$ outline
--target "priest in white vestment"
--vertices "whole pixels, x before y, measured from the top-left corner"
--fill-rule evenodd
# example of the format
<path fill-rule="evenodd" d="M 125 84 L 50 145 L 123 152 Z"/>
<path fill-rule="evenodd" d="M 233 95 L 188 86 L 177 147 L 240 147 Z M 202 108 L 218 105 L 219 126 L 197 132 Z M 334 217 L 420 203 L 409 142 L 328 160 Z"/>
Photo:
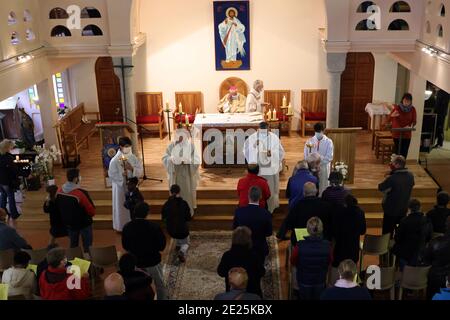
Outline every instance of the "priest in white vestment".
<path fill-rule="evenodd" d="M 331 170 L 331 164 L 333 160 L 334 156 L 334 145 L 332 140 L 327 137 L 324 133 L 325 129 L 323 123 L 317 123 L 314 127 L 315 135 L 306 142 L 304 150 L 304 155 L 306 160 L 313 153 L 318 153 L 320 156 L 319 187 L 319 192 L 321 196 L 323 192 L 329 185 L 329 177 Z"/>
<path fill-rule="evenodd" d="M 194 143 L 192 142 L 190 132 L 184 129 L 178 129 L 175 134 L 173 142 L 167 147 L 166 152 L 162 159 L 163 163 L 168 175 L 169 189 L 175 184 L 179 186 L 181 190 L 180 195 L 189 205 L 191 211 L 191 215 L 194 215 L 194 211 L 197 207 L 197 188 L 199 177 L 198 171 L 201 160 L 197 152 L 196 152 Z"/>
<path fill-rule="evenodd" d="M 264 87 L 263 81 L 259 80 L 256 80 L 248 96 L 247 95 L 246 106 L 246 111 L 244 112 L 248 113 L 257 112 L 264 113 L 264 105 L 263 98 L 262 94 Z"/>
<path fill-rule="evenodd" d="M 127 180 L 134 177 L 141 178 L 143 175 L 143 164 L 132 152 L 132 140 L 126 137 L 119 138 L 120 149 L 111 161 L 109 166 L 108 175 L 112 185 L 112 202 L 113 224 L 113 229 L 121 233 L 125 224 L 131 221 L 130 213 L 128 209 L 126 209 L 124 205 L 125 199 L 125 195 L 127 191 Z"/>
<path fill-rule="evenodd" d="M 267 180 L 271 192 L 271 196 L 268 200 L 268 210 L 272 213 L 280 206 L 279 199 L 280 186 L 279 183 L 279 174 L 282 169 L 282 163 L 284 158 L 285 152 L 278 135 L 269 131 L 267 123 L 264 122 L 260 124 L 260 129 L 246 140 L 243 151 L 246 159 L 249 164 L 258 164 L 260 168 L 260 172 L 259 175 Z"/>

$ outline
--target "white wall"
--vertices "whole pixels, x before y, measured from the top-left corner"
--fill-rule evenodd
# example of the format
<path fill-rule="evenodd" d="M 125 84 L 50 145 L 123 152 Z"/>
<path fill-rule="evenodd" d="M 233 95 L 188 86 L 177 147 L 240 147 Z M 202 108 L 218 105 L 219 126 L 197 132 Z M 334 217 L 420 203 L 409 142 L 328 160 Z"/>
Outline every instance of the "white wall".
<path fill-rule="evenodd" d="M 388 54 L 377 53 L 373 53 L 375 61 L 374 85 L 373 94 L 373 101 L 387 102 L 394 103 L 395 101 L 397 76 L 398 66 L 396 61 L 390 58 Z"/>
<path fill-rule="evenodd" d="M 96 58 L 91 58 L 87 59 L 84 59 L 79 63 L 75 65 L 68 69 L 69 73 L 71 87 L 70 91 L 72 96 L 72 108 L 81 103 L 85 103 L 85 110 L 89 112 L 98 112 L 99 108 L 98 104 L 97 87 L 96 83 L 95 66 Z"/>
<path fill-rule="evenodd" d="M 174 91 L 203 91 L 206 112 L 215 112 L 219 97 L 219 86 L 224 79 L 233 76 L 242 77 L 250 87 L 254 81 L 259 78 L 265 80 L 265 89 L 292 89 L 293 105 L 299 110 L 301 89 L 327 88 L 326 57 L 320 42 L 318 29 L 325 26 L 325 9 L 322 1 L 312 0 L 285 0 L 281 2 L 274 0 L 250 1 L 251 21 L 251 71 L 215 71 L 215 62 L 213 8 L 213 2 L 209 0 L 186 1 L 182 0 L 147 0 L 141 2 L 141 31 L 147 34 L 148 39 L 146 46 L 140 48 L 135 59 L 135 91 L 162 91 L 164 100 L 168 100 L 174 106 L 175 98 Z"/>

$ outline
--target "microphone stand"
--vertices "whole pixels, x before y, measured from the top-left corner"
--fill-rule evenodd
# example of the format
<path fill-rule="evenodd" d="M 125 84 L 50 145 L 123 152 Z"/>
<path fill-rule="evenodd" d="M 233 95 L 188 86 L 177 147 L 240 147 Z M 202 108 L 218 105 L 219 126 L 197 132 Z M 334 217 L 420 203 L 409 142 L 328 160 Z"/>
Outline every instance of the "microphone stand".
<path fill-rule="evenodd" d="M 144 172 L 143 181 L 147 181 L 148 180 L 153 181 L 157 181 L 161 183 L 163 183 L 163 180 L 149 177 L 147 177 L 146 172 L 145 160 L 144 145 L 143 140 L 143 136 L 141 132 L 139 132 L 139 136 L 141 145 L 141 149 L 143 164 L 143 170 Z M 125 120 L 134 124 L 138 127 L 139 130 L 144 130 L 151 133 L 151 131 L 143 126 L 139 124 L 125 116 L 124 115 Z"/>

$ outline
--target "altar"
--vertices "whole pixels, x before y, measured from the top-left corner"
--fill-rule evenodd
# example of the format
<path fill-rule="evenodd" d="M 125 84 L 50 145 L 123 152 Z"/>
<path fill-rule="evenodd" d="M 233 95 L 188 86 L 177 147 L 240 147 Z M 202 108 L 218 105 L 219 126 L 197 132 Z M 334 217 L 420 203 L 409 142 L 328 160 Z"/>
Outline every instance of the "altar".
<path fill-rule="evenodd" d="M 257 131 L 260 123 L 264 121 L 264 117 L 262 113 L 254 112 L 256 113 L 236 113 L 214 114 L 198 114 L 193 125 L 196 133 L 196 139 L 201 143 L 202 161 L 202 168 L 222 168 L 243 167 L 247 165 L 242 151 L 245 141 L 249 136 Z"/>

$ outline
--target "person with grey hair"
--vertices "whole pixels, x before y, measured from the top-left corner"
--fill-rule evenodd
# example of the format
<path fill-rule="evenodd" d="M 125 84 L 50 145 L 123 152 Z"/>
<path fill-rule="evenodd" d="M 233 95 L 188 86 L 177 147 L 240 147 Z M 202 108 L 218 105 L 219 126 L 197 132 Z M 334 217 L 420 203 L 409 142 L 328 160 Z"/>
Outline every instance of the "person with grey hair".
<path fill-rule="evenodd" d="M 315 152 L 311 153 L 304 159 L 307 161 L 311 174 L 315 176 L 318 180 L 319 179 L 320 169 L 321 157 L 319 153 Z"/>
<path fill-rule="evenodd" d="M 19 176 L 19 171 L 18 166 L 14 163 L 15 157 L 10 153 L 15 146 L 14 142 L 10 140 L 3 140 L 0 144 L 0 192 L 1 196 L 0 201 L 0 208 L 7 210 L 8 217 L 15 220 L 20 216 L 16 204 L 15 196 L 15 192 L 18 188 L 20 184 L 18 176 Z M 9 207 L 9 212 L 7 209 L 7 203 Z"/>
<path fill-rule="evenodd" d="M 332 244 L 327 240 L 323 239 L 323 223 L 316 215 L 307 221 L 306 228 L 309 236 L 305 237 L 304 240 L 299 239 L 291 257 L 291 264 L 296 267 L 296 273 L 299 291 L 299 300 L 318 300 L 325 289 L 328 270 L 332 260 Z"/>
<path fill-rule="evenodd" d="M 238 208 L 235 212 L 233 227 L 234 228 L 245 226 L 251 230 L 252 234 L 253 249 L 264 259 L 269 253 L 269 247 L 266 238 L 272 236 L 273 231 L 272 224 L 272 217 L 269 211 L 259 205 L 262 194 L 261 188 L 254 186 L 250 188 L 249 195 L 249 202 L 248 206 Z"/>
<path fill-rule="evenodd" d="M 264 88 L 264 84 L 262 80 L 256 80 L 254 83 L 253 87 L 247 97 L 246 103 L 246 107 L 245 112 L 248 113 L 257 112 L 264 113 L 264 109 L 265 103 L 263 103 L 263 98 L 262 93 Z"/>
<path fill-rule="evenodd" d="M 256 253 L 252 248 L 252 236 L 251 231 L 248 227 L 242 226 L 235 229 L 233 233 L 231 249 L 224 253 L 218 266 L 217 270 L 218 276 L 225 278 L 226 290 L 228 292 L 230 291 L 229 272 L 232 268 L 239 267 L 245 269 L 248 275 L 248 279 L 247 292 L 256 294 L 262 298 L 261 279 L 265 273 L 264 262 L 259 254 Z"/>
<path fill-rule="evenodd" d="M 305 160 L 298 162 L 296 166 L 296 171 L 294 175 L 289 179 L 286 191 L 286 196 L 289 200 L 289 208 L 293 207 L 304 197 L 303 192 L 303 188 L 306 182 L 311 182 L 317 185 L 319 180 L 310 173 L 308 162 Z"/>
<path fill-rule="evenodd" d="M 230 285 L 230 291 L 216 295 L 215 300 L 261 300 L 260 296 L 250 293 L 246 292 L 246 289 L 248 281 L 248 276 L 246 271 L 242 268 L 232 268 L 229 272 L 228 276 Z"/>

